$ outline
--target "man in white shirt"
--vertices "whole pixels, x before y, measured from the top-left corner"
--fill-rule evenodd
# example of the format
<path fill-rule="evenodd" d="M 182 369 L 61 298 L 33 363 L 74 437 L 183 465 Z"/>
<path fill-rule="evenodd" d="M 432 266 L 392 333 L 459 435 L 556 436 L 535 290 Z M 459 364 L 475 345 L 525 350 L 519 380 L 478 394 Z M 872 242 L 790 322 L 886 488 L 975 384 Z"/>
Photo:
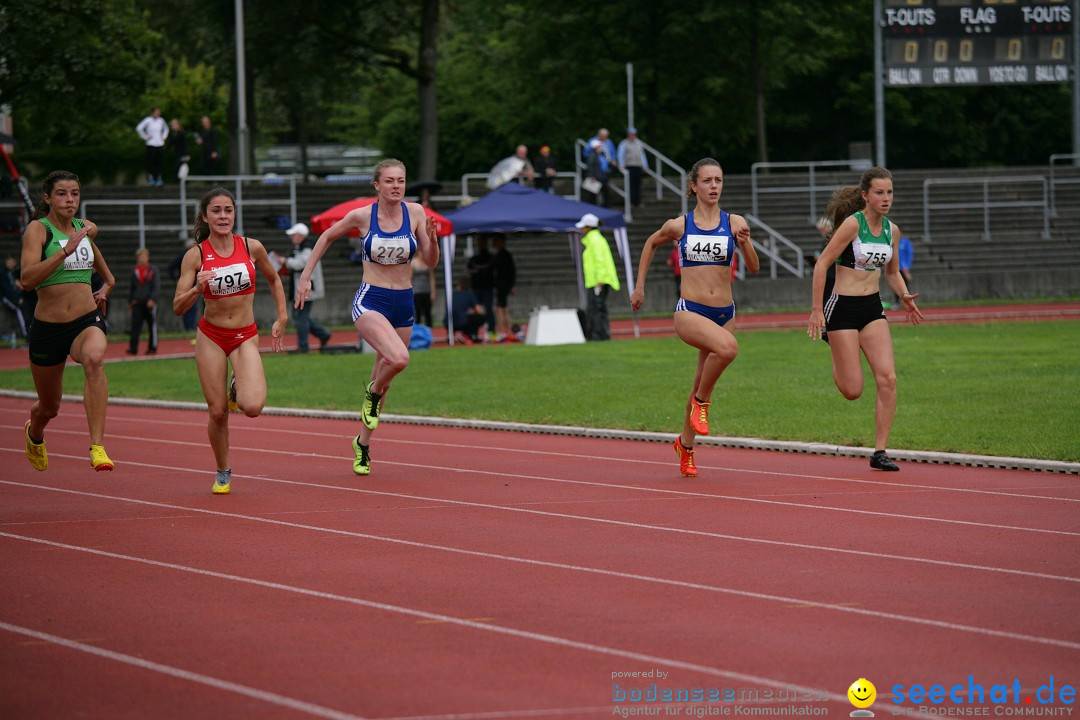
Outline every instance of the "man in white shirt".
<path fill-rule="evenodd" d="M 164 184 L 161 172 L 165 145 L 170 133 L 168 125 L 161 115 L 160 107 L 154 107 L 148 116 L 143 119 L 135 128 L 136 132 L 146 143 L 147 173 L 147 181 L 149 186 L 160 186 Z"/>

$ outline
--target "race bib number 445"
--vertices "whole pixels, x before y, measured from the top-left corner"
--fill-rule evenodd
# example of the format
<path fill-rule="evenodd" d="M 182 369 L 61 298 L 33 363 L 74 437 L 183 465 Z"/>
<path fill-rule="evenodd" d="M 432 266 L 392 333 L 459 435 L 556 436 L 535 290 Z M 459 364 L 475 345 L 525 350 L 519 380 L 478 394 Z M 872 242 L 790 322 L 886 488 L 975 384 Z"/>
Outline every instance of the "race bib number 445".
<path fill-rule="evenodd" d="M 723 263 L 727 261 L 730 236 L 696 235 L 688 235 L 685 247 L 685 256 L 688 261 L 708 263 Z"/>
<path fill-rule="evenodd" d="M 245 291 L 251 287 L 251 277 L 249 271 L 249 266 L 244 262 L 231 265 L 215 268 L 215 277 L 207 284 L 213 296 L 225 296 Z"/>

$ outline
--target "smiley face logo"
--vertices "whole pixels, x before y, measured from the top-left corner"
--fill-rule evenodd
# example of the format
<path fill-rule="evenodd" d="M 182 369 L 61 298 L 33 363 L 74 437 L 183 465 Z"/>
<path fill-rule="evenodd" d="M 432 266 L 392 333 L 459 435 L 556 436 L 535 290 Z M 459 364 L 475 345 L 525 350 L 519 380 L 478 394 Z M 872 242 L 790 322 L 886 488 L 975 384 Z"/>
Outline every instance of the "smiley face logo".
<path fill-rule="evenodd" d="M 848 692 L 848 697 L 853 706 L 857 708 L 864 709 L 869 707 L 876 701 L 876 689 L 874 685 L 864 678 L 860 678 L 849 687 Z"/>

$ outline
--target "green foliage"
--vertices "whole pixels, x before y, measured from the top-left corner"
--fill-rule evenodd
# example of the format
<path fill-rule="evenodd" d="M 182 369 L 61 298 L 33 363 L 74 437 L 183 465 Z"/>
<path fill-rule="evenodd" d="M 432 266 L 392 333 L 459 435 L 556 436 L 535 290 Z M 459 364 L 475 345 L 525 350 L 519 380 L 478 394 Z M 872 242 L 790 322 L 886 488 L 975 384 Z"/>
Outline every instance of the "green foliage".
<path fill-rule="evenodd" d="M 899 403 L 889 447 L 1080 461 L 1080 437 L 1076 434 L 1077 402 L 1080 397 L 1080 324 L 1069 322 L 1021 322 L 978 325 L 899 325 L 892 329 L 896 357 Z M 409 369 L 395 381 L 386 412 L 394 413 L 653 431 L 674 433 L 681 427 L 685 400 L 692 380 L 697 353 L 674 337 L 569 346 L 479 346 L 412 353 Z M 833 384 L 829 347 L 807 339 L 804 330 L 738 332 L 739 356 L 719 382 L 713 396 L 712 423 L 714 434 L 865 446 L 873 444 L 875 390 L 872 377 L 864 362 L 865 394 L 855 402 L 844 400 Z M 374 357 L 369 355 L 264 355 L 270 405 L 356 411 Z M 108 374 L 111 396 L 202 401 L 194 364 L 191 359 L 109 364 Z M 28 370 L 0 373 L 1 387 L 28 390 L 33 388 Z M 74 366 L 65 371 L 65 393 L 81 394 L 83 375 Z"/>
<path fill-rule="evenodd" d="M 27 176 L 35 192 L 49 172 L 60 169 L 74 172 L 84 184 L 131 184 L 141 177 L 145 168 L 145 145 L 131 132 L 136 142 L 107 146 L 99 145 L 71 147 L 49 147 L 19 153 L 18 160 L 22 174 Z"/>

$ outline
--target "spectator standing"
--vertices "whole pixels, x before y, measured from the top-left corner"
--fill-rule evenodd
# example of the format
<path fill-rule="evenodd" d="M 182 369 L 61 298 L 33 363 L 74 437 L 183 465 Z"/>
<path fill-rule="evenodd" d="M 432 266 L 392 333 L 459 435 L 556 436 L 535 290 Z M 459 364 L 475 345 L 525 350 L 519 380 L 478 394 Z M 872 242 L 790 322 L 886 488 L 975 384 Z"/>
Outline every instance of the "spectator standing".
<path fill-rule="evenodd" d="M 327 344 L 331 336 L 330 332 L 310 318 L 312 302 L 325 297 L 325 287 L 321 262 L 315 262 L 311 272 L 311 291 L 302 307 L 297 304 L 299 285 L 296 274 L 303 272 L 312 253 L 312 244 L 308 243 L 309 229 L 305 223 L 296 223 L 286 231 L 292 242 L 291 254 L 284 260 L 284 266 L 289 271 L 290 281 L 290 297 L 294 299 L 293 312 L 293 319 L 296 327 L 298 352 L 303 353 L 309 352 L 309 335 L 315 335 L 320 341 L 320 353 Z"/>
<path fill-rule="evenodd" d="M 176 166 L 175 170 L 177 179 L 183 180 L 188 176 L 189 172 L 190 155 L 188 150 L 187 137 L 178 118 L 173 118 L 170 123 L 171 129 L 170 138 L 170 142 L 173 148 L 176 160 Z"/>
<path fill-rule="evenodd" d="M 153 107 L 149 115 L 139 122 L 135 129 L 140 138 L 144 140 L 146 147 L 146 162 L 147 184 L 151 186 L 160 186 L 164 184 L 161 170 L 163 161 L 165 144 L 169 137 L 169 128 L 166 122 L 161 116 L 161 111 L 160 107 Z"/>
<path fill-rule="evenodd" d="M 150 254 L 148 249 L 142 248 L 136 251 L 136 264 L 133 268 L 128 303 L 131 319 L 130 344 L 126 354 L 136 355 L 144 321 L 148 325 L 149 339 L 147 354 L 156 354 L 158 337 L 157 332 L 157 308 L 160 289 L 160 279 L 157 269 L 149 262 Z"/>
<path fill-rule="evenodd" d="M 912 279 L 911 269 L 913 261 L 913 246 L 908 236 L 902 236 L 899 241 L 898 250 L 898 254 L 899 270 L 901 275 L 910 289 L 910 283 Z M 902 305 L 902 298 L 894 293 L 896 300 L 896 304 Z"/>
<path fill-rule="evenodd" d="M 590 145 L 591 150 L 586 159 L 586 178 L 582 185 L 583 190 L 590 195 L 589 199 L 593 204 L 606 206 L 607 202 L 608 165 L 604 156 L 600 151 L 602 146 L 599 140 L 593 139 Z"/>
<path fill-rule="evenodd" d="M 533 166 L 528 157 L 528 151 L 526 145 L 518 145 L 515 151 L 514 157 L 523 164 L 519 170 L 517 176 L 510 181 L 524 184 L 528 182 L 532 183 L 535 178 L 535 171 Z"/>
<path fill-rule="evenodd" d="M 587 147 L 585 153 L 586 157 L 594 151 L 593 140 L 600 141 L 600 153 L 606 160 L 605 170 L 609 172 L 611 168 L 617 166 L 617 150 L 615 144 L 610 138 L 610 134 L 607 128 L 600 128 L 595 136 L 589 139 L 586 143 Z"/>
<path fill-rule="evenodd" d="M 0 271 L 0 301 L 14 316 L 20 337 L 26 338 L 28 329 L 21 284 L 18 279 L 18 260 L 13 256 L 8 256 L 5 263 L 5 267 Z"/>
<path fill-rule="evenodd" d="M 512 320 L 508 305 L 508 297 L 513 294 L 516 283 L 516 269 L 512 254 L 505 248 L 506 237 L 500 234 L 495 236 L 493 244 L 495 250 L 493 262 L 495 291 L 495 325 L 497 342 L 512 341 L 517 338 L 511 332 Z"/>
<path fill-rule="evenodd" d="M 204 175 L 216 175 L 219 171 L 220 152 L 217 134 L 208 116 L 202 116 L 201 121 L 201 129 L 196 139 L 196 143 L 201 146 L 200 165 L 200 173 Z"/>
<path fill-rule="evenodd" d="M 494 257 L 488 249 L 488 239 L 486 235 L 479 235 L 477 239 L 477 248 L 473 255 L 467 260 L 466 266 L 472 288 L 485 310 L 485 320 L 489 332 L 495 329 L 494 294 Z"/>
<path fill-rule="evenodd" d="M 556 173 L 556 169 L 554 161 L 551 156 L 551 150 L 549 146 L 544 145 L 539 148 L 539 155 L 533 164 L 535 172 L 534 186 L 549 193 L 554 193 L 554 188 L 553 184 Z"/>
<path fill-rule="evenodd" d="M 619 143 L 616 156 L 618 166 L 626 170 L 628 177 L 628 186 L 631 206 L 641 207 L 640 187 L 643 168 L 649 162 L 642 142 L 638 137 L 636 127 L 628 127 L 627 132 L 627 137 Z"/>
<path fill-rule="evenodd" d="M 584 247 L 582 258 L 585 286 L 587 290 L 587 303 L 586 314 L 590 340 L 610 340 L 610 325 L 606 302 L 611 289 L 618 291 L 621 287 L 608 241 L 599 230 L 601 222 L 595 214 L 587 212 L 575 226 L 584 232 L 581 242 Z"/>

